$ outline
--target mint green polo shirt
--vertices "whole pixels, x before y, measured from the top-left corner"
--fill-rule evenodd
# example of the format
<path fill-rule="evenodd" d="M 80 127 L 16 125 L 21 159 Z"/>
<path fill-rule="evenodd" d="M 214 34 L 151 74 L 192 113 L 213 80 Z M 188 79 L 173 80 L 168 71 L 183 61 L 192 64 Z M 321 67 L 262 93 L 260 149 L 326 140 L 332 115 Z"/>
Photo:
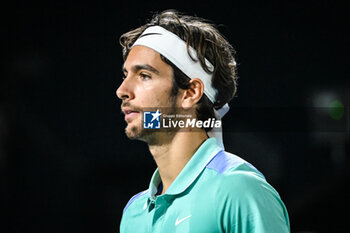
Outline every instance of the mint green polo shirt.
<path fill-rule="evenodd" d="M 154 172 L 148 189 L 132 197 L 124 209 L 120 227 L 120 233 L 220 233 L 289 233 L 290 229 L 287 211 L 277 191 L 269 184 L 258 170 L 244 160 L 223 150 L 218 146 L 215 138 L 209 138 L 202 144 L 165 193 L 161 195 L 156 195 L 161 183 L 158 169 Z"/>

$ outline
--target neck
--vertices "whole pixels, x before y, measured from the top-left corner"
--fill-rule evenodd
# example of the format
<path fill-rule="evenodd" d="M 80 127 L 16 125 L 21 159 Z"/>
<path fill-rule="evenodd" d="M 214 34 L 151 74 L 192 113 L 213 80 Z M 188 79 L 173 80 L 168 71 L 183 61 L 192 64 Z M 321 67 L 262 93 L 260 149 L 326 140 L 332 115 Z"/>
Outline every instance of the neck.
<path fill-rule="evenodd" d="M 200 146 L 208 137 L 205 131 L 201 131 L 197 132 L 178 132 L 169 139 L 168 142 L 157 145 L 149 145 L 150 152 L 153 156 L 158 167 L 159 173 L 162 181 L 163 187 L 162 194 L 165 193 L 168 188 L 188 162 L 196 151 Z"/>

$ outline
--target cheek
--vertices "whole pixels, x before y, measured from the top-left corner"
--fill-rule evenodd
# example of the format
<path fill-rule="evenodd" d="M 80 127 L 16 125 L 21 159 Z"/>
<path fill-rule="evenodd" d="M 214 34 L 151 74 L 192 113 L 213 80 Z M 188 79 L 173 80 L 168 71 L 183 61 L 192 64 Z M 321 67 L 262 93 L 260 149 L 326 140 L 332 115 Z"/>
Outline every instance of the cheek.
<path fill-rule="evenodd" d="M 139 98 L 141 103 L 156 105 L 167 103 L 169 102 L 170 93 L 171 93 L 172 86 L 167 83 L 155 82 L 146 82 L 141 85 L 137 87 L 136 88 L 135 90 L 138 95 Z"/>

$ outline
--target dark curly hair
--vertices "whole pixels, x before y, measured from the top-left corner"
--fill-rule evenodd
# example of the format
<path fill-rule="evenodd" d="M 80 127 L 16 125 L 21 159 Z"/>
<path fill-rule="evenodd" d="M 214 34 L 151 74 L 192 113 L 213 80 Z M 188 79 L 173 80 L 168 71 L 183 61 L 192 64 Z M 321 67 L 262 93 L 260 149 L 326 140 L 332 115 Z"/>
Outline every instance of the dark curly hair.
<path fill-rule="evenodd" d="M 237 88 L 236 64 L 234 56 L 235 52 L 233 48 L 220 32 L 216 29 L 214 25 L 201 18 L 197 17 L 183 15 L 174 10 L 166 10 L 159 14 L 155 14 L 149 22 L 138 28 L 130 31 L 122 35 L 119 41 L 123 49 L 123 58 L 126 59 L 131 48 L 134 43 L 146 28 L 157 25 L 162 27 L 178 36 L 185 41 L 188 47 L 191 46 L 197 51 L 198 60 L 203 68 L 207 73 L 212 74 L 212 84 L 214 88 L 218 90 L 215 100 L 213 104 L 204 94 L 198 103 L 197 114 L 197 118 L 201 120 L 205 120 L 209 118 L 215 117 L 213 108 L 218 109 L 231 100 L 235 95 Z M 190 78 L 186 75 L 177 67 L 167 59 L 161 55 L 162 60 L 168 64 L 173 68 L 174 74 L 172 93 L 174 96 L 178 93 L 179 88 L 188 90 Z M 205 63 L 205 58 L 214 66 L 214 70 L 210 71 L 209 67 Z"/>

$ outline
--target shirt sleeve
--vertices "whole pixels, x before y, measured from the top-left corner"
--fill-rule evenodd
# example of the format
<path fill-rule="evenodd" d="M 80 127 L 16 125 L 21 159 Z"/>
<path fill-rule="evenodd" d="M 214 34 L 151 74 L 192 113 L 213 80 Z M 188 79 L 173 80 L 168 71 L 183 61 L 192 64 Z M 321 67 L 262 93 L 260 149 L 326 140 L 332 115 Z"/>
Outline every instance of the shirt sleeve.
<path fill-rule="evenodd" d="M 288 215 L 286 208 L 276 190 L 270 185 L 266 181 L 263 177 L 254 172 L 244 171 L 231 171 L 226 174 L 222 174 L 222 178 L 217 188 L 216 202 L 217 204 L 218 220 L 222 230 L 222 232 L 229 233 L 289 233 L 290 229 Z"/>

